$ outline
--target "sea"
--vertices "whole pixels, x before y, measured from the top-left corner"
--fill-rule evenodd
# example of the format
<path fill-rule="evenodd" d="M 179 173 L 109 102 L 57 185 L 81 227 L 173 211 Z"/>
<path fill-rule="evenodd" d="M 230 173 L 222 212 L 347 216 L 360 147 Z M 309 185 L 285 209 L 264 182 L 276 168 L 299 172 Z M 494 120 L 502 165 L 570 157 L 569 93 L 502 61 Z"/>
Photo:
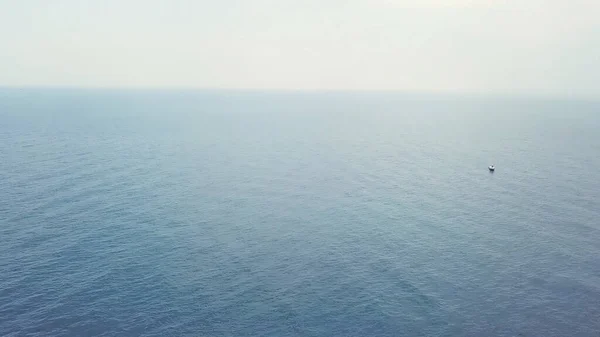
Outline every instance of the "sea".
<path fill-rule="evenodd" d="M 322 92 L 191 90 L 148 90 L 0 88 L 0 336 L 437 336 L 600 337 L 600 101 L 534 97 L 378 92 Z"/>

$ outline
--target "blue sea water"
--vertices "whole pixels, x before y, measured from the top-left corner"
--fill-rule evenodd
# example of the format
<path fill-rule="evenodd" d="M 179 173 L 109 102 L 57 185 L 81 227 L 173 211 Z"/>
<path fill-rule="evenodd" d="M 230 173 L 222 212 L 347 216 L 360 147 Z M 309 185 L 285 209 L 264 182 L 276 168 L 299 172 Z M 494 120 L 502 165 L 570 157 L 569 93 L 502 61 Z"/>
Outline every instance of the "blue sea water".
<path fill-rule="evenodd" d="M 541 336 L 600 336 L 600 103 L 516 98 L 470 97 L 373 93 L 314 93 L 198 91 L 146 91 L 2 89 L 0 93 L 0 336 Z M 498 168 L 492 175 L 486 168 L 492 163 Z"/>

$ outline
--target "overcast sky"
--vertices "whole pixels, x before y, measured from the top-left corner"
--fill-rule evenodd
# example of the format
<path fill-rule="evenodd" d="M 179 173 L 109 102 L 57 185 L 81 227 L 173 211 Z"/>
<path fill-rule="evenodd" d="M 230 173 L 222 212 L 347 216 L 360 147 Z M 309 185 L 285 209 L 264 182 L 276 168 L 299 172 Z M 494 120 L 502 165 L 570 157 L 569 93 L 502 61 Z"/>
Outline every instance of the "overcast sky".
<path fill-rule="evenodd" d="M 213 0 L 0 0 L 0 85 L 7 86 L 160 87 L 287 89 L 416 90 L 489 93 L 526 93 L 571 96 L 600 97 L 600 0 Z"/>

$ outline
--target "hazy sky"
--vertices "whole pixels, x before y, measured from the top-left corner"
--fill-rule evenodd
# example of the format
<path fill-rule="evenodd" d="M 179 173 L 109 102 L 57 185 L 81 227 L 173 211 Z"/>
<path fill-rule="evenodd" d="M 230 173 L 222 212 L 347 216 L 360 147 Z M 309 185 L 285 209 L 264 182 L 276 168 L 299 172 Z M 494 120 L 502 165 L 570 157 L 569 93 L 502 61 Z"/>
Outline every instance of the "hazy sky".
<path fill-rule="evenodd" d="M 0 85 L 11 86 L 176 87 L 229 88 L 415 90 L 553 94 L 572 96 L 600 97 L 600 0 L 213 0 L 0 0 Z"/>

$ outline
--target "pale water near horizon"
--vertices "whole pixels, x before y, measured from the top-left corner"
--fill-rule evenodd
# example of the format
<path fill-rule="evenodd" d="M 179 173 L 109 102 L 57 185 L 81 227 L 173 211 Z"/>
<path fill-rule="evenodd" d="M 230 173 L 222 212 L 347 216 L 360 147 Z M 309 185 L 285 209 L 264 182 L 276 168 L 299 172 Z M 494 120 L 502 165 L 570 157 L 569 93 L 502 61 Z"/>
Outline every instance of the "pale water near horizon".
<path fill-rule="evenodd" d="M 591 336 L 600 336 L 600 103 L 496 98 L 417 96 L 394 94 L 194 92 L 2 89 L 0 93 L 0 336 Z M 496 164 L 496 173 L 488 173 L 489 164 Z"/>

